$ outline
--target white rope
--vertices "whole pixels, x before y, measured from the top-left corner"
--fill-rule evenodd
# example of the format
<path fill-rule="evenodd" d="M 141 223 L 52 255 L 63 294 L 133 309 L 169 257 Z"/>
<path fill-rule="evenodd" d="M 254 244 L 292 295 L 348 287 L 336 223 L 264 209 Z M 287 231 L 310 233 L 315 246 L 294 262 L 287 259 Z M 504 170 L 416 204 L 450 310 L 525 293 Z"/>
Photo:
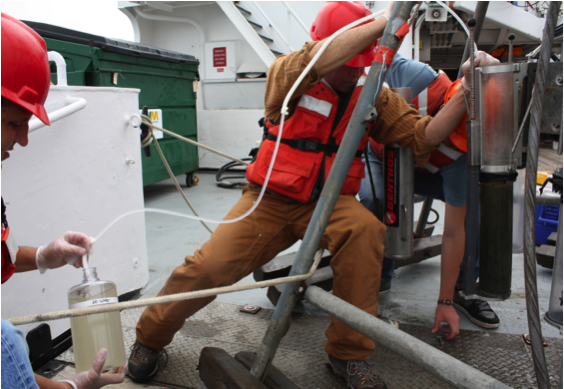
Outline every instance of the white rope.
<path fill-rule="evenodd" d="M 180 193 L 189 207 L 191 209 L 195 216 L 199 217 L 199 215 L 193 206 L 180 186 L 169 165 L 163 153 L 159 143 L 155 135 L 151 124 L 149 127 L 150 131 L 151 139 L 155 141 L 155 146 L 163 163 L 175 185 L 177 189 Z M 214 232 L 203 220 L 199 220 L 202 225 L 212 234 Z M 143 115 L 149 122 L 151 122 L 149 118 Z"/>
<path fill-rule="evenodd" d="M 152 305 L 169 303 L 184 300 L 200 298 L 233 292 L 241 291 L 272 286 L 285 283 L 304 281 L 312 276 L 315 272 L 321 260 L 324 249 L 320 248 L 317 253 L 313 264 L 310 270 L 307 274 L 287 277 L 253 283 L 214 288 L 204 290 L 181 293 L 139 300 L 117 303 L 105 304 L 96 306 L 58 311 L 48 313 L 14 317 L 5 320 L 14 325 L 19 325 L 56 320 L 65 318 L 119 311 Z"/>
<path fill-rule="evenodd" d="M 219 155 L 237 162 L 245 166 L 249 166 L 249 162 L 246 162 L 234 157 L 228 155 L 212 148 L 177 134 L 171 131 L 162 128 L 155 125 L 151 122 L 150 118 L 145 115 L 141 115 L 143 123 L 147 125 L 151 130 L 155 129 L 181 140 L 199 147 Z"/>

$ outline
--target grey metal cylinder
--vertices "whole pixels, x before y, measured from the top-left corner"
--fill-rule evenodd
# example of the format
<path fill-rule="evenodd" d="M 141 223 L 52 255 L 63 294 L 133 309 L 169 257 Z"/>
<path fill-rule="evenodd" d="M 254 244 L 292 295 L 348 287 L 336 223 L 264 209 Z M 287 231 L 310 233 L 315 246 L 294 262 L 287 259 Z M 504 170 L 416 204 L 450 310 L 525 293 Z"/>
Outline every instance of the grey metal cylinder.
<path fill-rule="evenodd" d="M 559 221 L 556 244 L 556 249 L 554 261 L 552 281 L 551 289 L 548 312 L 545 315 L 545 320 L 552 325 L 562 330 L 563 318 L 563 240 L 563 233 L 562 229 L 563 225 L 562 216 L 562 207 L 560 207 Z"/>
<path fill-rule="evenodd" d="M 510 297 L 511 293 L 512 261 L 512 252 L 513 186 L 512 182 L 501 181 L 495 182 L 480 183 L 480 256 L 479 281 L 478 292 L 482 295 L 494 298 L 506 299 Z"/>
<path fill-rule="evenodd" d="M 413 217 L 414 175 L 414 154 L 412 149 L 403 148 L 397 144 L 393 144 L 384 146 L 384 223 L 387 228 L 384 253 L 387 258 L 402 259 L 411 257 L 413 253 Z M 408 104 L 412 106 L 412 87 L 390 88 L 393 92 L 398 93 Z"/>
<path fill-rule="evenodd" d="M 408 104 L 412 104 L 412 88 L 410 87 L 398 87 L 394 88 L 390 88 L 390 90 L 400 95 Z"/>
<path fill-rule="evenodd" d="M 413 199 L 414 191 L 413 187 L 414 179 L 414 154 L 412 149 L 400 147 L 397 143 L 384 146 L 384 223 L 387 228 L 384 253 L 386 257 L 396 259 L 403 259 L 411 257 L 413 253 Z"/>
<path fill-rule="evenodd" d="M 516 180 L 513 184 L 513 227 L 512 250 L 513 253 L 523 253 L 524 237 L 524 233 L 523 229 L 524 223 L 524 193 L 526 169 L 520 169 L 517 171 L 518 175 Z"/>

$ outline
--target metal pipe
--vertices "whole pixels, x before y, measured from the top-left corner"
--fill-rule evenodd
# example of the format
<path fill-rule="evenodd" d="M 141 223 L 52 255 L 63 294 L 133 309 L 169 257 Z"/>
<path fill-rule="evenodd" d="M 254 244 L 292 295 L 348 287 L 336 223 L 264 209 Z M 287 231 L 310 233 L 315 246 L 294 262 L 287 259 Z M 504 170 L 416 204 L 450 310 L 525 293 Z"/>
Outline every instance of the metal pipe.
<path fill-rule="evenodd" d="M 479 177 L 480 163 L 481 139 L 480 123 L 476 118 L 475 106 L 476 106 L 474 93 L 472 93 L 470 104 L 469 119 L 466 124 L 467 128 L 467 144 L 468 148 L 467 155 L 467 207 L 465 223 L 465 245 L 464 260 L 462 265 L 463 279 L 463 287 L 462 291 L 465 296 L 471 296 L 475 294 L 475 264 L 478 257 L 479 251 L 480 206 L 479 202 L 480 196 Z M 474 80 L 475 75 L 474 66 L 474 28 L 477 22 L 473 19 L 469 19 L 468 23 L 470 34 L 468 41 L 469 49 L 471 56 L 471 87 L 473 92 L 475 87 Z"/>
<path fill-rule="evenodd" d="M 508 59 L 508 63 L 512 63 L 513 61 L 513 40 L 515 39 L 515 35 L 514 34 L 510 34 L 508 37 L 509 43 L 509 50 Z"/>
<path fill-rule="evenodd" d="M 489 1 L 478 1 L 476 7 L 473 18 L 475 19 L 476 23 L 475 30 L 474 34 L 475 42 L 478 42 L 489 4 Z M 462 66 L 469 56 L 470 42 L 471 41 L 467 40 L 461 63 L 460 62 L 459 72 L 457 78 L 462 78 Z"/>
<path fill-rule="evenodd" d="M 297 14 L 291 7 L 287 1 L 282 1 L 282 3 L 286 8 L 289 13 L 293 16 L 299 25 L 300 25 L 307 35 L 309 35 L 309 28 L 305 25 L 301 19 Z"/>
<path fill-rule="evenodd" d="M 542 47 L 540 52 L 536 78 L 528 142 L 527 159 L 527 171 L 534 174 L 527 174 L 525 190 L 524 249 L 525 282 L 526 294 L 527 316 L 531 341 L 534 366 L 539 389 L 550 388 L 550 384 L 544 351 L 542 344 L 542 329 L 540 323 L 536 277 L 535 226 L 535 213 L 536 173 L 538 166 L 538 158 L 541 124 L 542 108 L 546 84 L 546 77 L 551 54 L 557 15 L 561 2 L 550 2 L 546 18 L 545 27 L 543 31 Z"/>
<path fill-rule="evenodd" d="M 381 63 L 374 62 L 371 67 L 364 86 L 349 122 L 347 129 L 324 187 L 320 196 L 291 270 L 290 275 L 302 274 L 310 267 L 313 256 L 318 247 L 341 189 L 366 128 L 367 118 L 375 118 L 374 102 L 377 98 L 383 84 L 388 68 Z M 293 283 L 285 286 L 257 355 L 255 362 L 250 371 L 262 382 L 273 359 L 281 339 L 286 333 L 289 327 L 291 314 L 297 300 L 301 288 L 299 283 Z M 397 50 L 400 42 L 395 33 L 408 19 L 414 2 L 396 3 L 379 45 Z"/>
<path fill-rule="evenodd" d="M 413 59 L 419 62 L 420 56 L 420 33 L 421 25 L 422 25 L 425 18 L 425 13 L 424 13 L 418 17 L 415 26 L 414 39 L 415 45 L 414 43 L 413 54 Z"/>
<path fill-rule="evenodd" d="M 204 50 L 206 39 L 204 31 L 198 22 L 189 18 L 183 17 L 165 15 L 153 14 L 147 13 L 143 11 L 138 7 L 132 7 L 136 15 L 148 20 L 171 22 L 187 23 L 191 25 L 198 31 L 200 44 L 200 61 L 203 62 L 205 57 L 204 54 Z M 201 102 L 201 107 L 204 111 L 205 108 L 203 87 L 203 85 L 199 90 L 197 102 Z M 199 67 L 199 72 L 202 80 L 206 79 L 205 66 Z"/>
<path fill-rule="evenodd" d="M 433 199 L 429 197 L 426 197 L 422 205 L 420 212 L 419 218 L 416 225 L 415 234 L 414 232 L 416 238 L 422 238 L 427 224 L 428 217 L 433 203 Z"/>
<path fill-rule="evenodd" d="M 49 120 L 51 124 L 52 124 L 83 109 L 87 106 L 87 101 L 83 98 L 77 98 L 67 97 L 68 103 L 65 107 L 59 109 L 48 114 Z M 36 118 L 29 122 L 29 128 L 28 133 L 35 131 L 45 126 L 47 126 L 43 122 Z"/>
<path fill-rule="evenodd" d="M 532 100 L 533 102 L 532 98 L 527 108 L 520 127 L 518 133 L 511 151 L 512 155 L 514 153 L 517 146 L 522 135 L 525 124 L 526 123 L 532 106 Z M 534 97 L 534 88 L 533 86 L 532 94 Z"/>
<path fill-rule="evenodd" d="M 353 306 L 325 291 L 315 286 L 308 286 L 305 295 L 306 300 L 316 307 L 328 313 L 333 317 L 411 362 L 437 377 L 458 388 L 473 389 L 477 388 L 486 389 L 510 388 L 499 381 L 416 338 Z"/>
<path fill-rule="evenodd" d="M 64 57 L 60 53 L 53 51 L 48 51 L 48 60 L 55 62 L 56 66 L 57 76 L 57 86 L 67 86 L 67 82 L 66 63 Z"/>

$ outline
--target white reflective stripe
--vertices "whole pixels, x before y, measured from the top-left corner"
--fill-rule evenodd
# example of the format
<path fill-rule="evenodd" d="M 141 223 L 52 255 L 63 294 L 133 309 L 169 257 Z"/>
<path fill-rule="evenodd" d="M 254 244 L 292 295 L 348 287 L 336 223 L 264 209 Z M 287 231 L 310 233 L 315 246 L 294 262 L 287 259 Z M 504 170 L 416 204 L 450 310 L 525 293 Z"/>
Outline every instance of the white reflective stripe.
<path fill-rule="evenodd" d="M 448 157 L 454 161 L 461 157 L 464 153 L 460 152 L 457 151 L 441 143 L 438 148 L 437 150 Z"/>
<path fill-rule="evenodd" d="M 328 117 L 331 111 L 332 104 L 326 101 L 320 100 L 308 95 L 303 95 L 300 100 L 298 106 L 305 108 L 309 110 L 320 114 L 326 117 Z"/>
<path fill-rule="evenodd" d="M 359 86 L 363 86 L 365 84 L 366 78 L 365 76 L 361 76 L 359 80 L 358 80 L 356 85 L 357 87 Z"/>
<path fill-rule="evenodd" d="M 12 228 L 10 228 L 8 236 L 6 243 L 9 253 L 12 264 L 14 264 L 15 266 L 16 261 L 16 257 L 19 250 L 19 247 L 14 236 Z"/>
<path fill-rule="evenodd" d="M 425 88 L 418 96 L 418 105 L 419 111 L 423 117 L 428 115 L 427 110 L 427 106 L 428 88 Z"/>
<path fill-rule="evenodd" d="M 434 166 L 429 163 L 426 164 L 426 168 L 429 172 L 433 173 L 433 174 L 438 172 L 439 170 L 440 169 Z"/>

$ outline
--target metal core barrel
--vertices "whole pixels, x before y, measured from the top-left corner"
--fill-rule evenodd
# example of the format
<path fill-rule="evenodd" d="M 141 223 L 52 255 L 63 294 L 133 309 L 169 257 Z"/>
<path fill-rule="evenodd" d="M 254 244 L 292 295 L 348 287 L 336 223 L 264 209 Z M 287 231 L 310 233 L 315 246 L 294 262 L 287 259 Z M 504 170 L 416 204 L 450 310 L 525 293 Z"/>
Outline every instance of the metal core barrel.
<path fill-rule="evenodd" d="M 513 183 L 517 177 L 515 156 L 512 151 L 517 128 L 517 91 L 515 87 L 515 73 L 520 70 L 513 65 L 502 64 L 477 69 L 479 74 L 479 116 L 481 120 L 481 142 L 480 193 L 480 240 L 479 257 L 480 267 L 478 293 L 486 297 L 507 299 L 511 294 L 513 224 Z"/>
<path fill-rule="evenodd" d="M 387 228 L 384 253 L 385 257 L 396 259 L 403 259 L 411 257 L 413 253 L 413 207 L 414 185 L 414 154 L 412 149 L 401 147 L 397 144 L 384 145 L 384 223 Z M 411 104 L 411 88 L 392 88 L 391 90 L 400 94 L 408 104 Z"/>

